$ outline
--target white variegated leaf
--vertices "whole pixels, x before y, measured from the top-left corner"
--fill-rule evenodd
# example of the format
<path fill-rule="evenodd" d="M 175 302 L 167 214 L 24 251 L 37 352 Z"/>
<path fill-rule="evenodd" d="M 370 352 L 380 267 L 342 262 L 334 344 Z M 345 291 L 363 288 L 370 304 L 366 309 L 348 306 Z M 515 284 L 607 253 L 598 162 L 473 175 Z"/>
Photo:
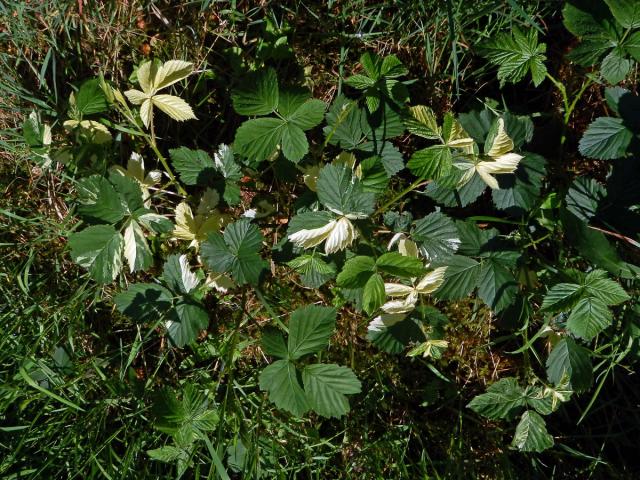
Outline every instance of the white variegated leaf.
<path fill-rule="evenodd" d="M 196 275 L 190 269 L 187 257 L 186 255 L 182 255 L 179 257 L 180 271 L 181 275 L 182 283 L 185 289 L 186 293 L 189 293 L 197 287 L 199 282 Z"/>
<path fill-rule="evenodd" d="M 124 255 L 127 260 L 131 274 L 132 273 L 145 267 L 145 264 L 150 254 L 148 250 L 148 246 L 143 232 L 138 223 L 132 220 L 125 229 L 124 234 Z"/>
<path fill-rule="evenodd" d="M 327 237 L 325 245 L 325 251 L 328 255 L 344 249 L 351 245 L 357 236 L 357 233 L 353 225 L 348 218 L 342 216 L 336 223 L 334 227 Z"/>
<path fill-rule="evenodd" d="M 498 121 L 498 127 L 497 132 L 490 147 L 485 154 L 493 158 L 497 158 L 508 153 L 512 151 L 514 147 L 514 144 L 510 137 L 507 135 L 506 130 L 504 125 L 504 121 L 501 117 Z"/>
<path fill-rule="evenodd" d="M 438 267 L 431 272 L 425 275 L 419 282 L 416 287 L 416 291 L 421 294 L 426 294 L 431 293 L 441 286 L 444 280 L 444 276 L 447 267 Z"/>
<path fill-rule="evenodd" d="M 402 321 L 406 318 L 406 314 L 383 314 L 376 317 L 369 323 L 368 327 L 368 331 L 373 332 L 379 332 L 384 330 Z"/>
<path fill-rule="evenodd" d="M 287 238 L 298 247 L 307 248 L 311 248 L 316 246 L 323 242 L 327 238 L 334 228 L 337 222 L 336 220 L 332 220 L 325 226 L 313 229 L 304 229 L 292 234 Z"/>

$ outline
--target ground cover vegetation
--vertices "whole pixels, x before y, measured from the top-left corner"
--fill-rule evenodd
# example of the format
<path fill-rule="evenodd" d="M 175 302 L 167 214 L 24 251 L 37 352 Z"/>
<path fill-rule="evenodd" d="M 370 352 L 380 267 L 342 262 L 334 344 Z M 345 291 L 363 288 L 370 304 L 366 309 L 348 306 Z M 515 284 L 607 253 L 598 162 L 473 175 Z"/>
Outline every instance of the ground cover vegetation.
<path fill-rule="evenodd" d="M 640 387 L 635 371 L 640 357 L 640 195 L 638 67 L 640 60 L 640 4 L 632 0 L 383 2 L 41 1 L 8 0 L 0 4 L 0 176 L 1 316 L 5 331 L 0 340 L 0 473 L 3 478 L 637 478 Z"/>

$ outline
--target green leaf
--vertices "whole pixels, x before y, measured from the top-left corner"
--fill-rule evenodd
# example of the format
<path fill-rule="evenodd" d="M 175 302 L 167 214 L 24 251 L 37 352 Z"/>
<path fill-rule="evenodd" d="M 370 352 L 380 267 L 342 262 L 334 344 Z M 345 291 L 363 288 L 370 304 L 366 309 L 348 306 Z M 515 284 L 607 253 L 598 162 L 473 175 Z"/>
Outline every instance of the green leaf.
<path fill-rule="evenodd" d="M 166 320 L 165 325 L 171 344 L 181 348 L 194 342 L 198 337 L 200 331 L 207 328 L 209 321 L 207 312 L 200 303 L 184 296 L 182 299 L 178 300 L 168 319 Z"/>
<path fill-rule="evenodd" d="M 541 452 L 554 446 L 554 439 L 547 431 L 545 421 L 537 412 L 528 410 L 523 415 L 516 429 L 512 445 L 521 451 L 526 452 Z"/>
<path fill-rule="evenodd" d="M 405 121 L 405 126 L 410 133 L 432 140 L 440 140 L 440 129 L 438 126 L 435 114 L 431 108 L 421 105 L 409 107 L 410 116 Z"/>
<path fill-rule="evenodd" d="M 637 62 L 640 62 L 640 30 L 635 31 L 629 34 L 623 45 L 624 50 L 630 54 Z"/>
<path fill-rule="evenodd" d="M 354 177 L 352 170 L 346 165 L 340 165 L 328 164 L 323 167 L 319 174 L 317 182 L 317 192 L 320 202 L 332 211 L 348 214 L 368 215 L 374 212 L 375 205 L 375 194 L 363 191 L 362 186 L 358 179 Z"/>
<path fill-rule="evenodd" d="M 247 77 L 238 88 L 233 91 L 232 96 L 233 106 L 237 113 L 248 116 L 269 114 L 277 109 L 279 101 L 279 94 L 277 74 L 274 69 L 269 68 L 262 71 L 253 73 Z"/>
<path fill-rule="evenodd" d="M 455 224 L 449 217 L 440 212 L 434 212 L 415 222 L 415 226 L 411 233 L 412 239 L 417 242 L 423 255 L 431 262 L 442 262 L 454 255 L 458 249 L 460 244 L 459 234 Z"/>
<path fill-rule="evenodd" d="M 595 270 L 587 275 L 585 282 L 585 290 L 591 296 L 600 300 L 610 306 L 620 304 L 631 299 L 631 298 L 621 286 L 616 282 L 607 278 L 605 272 L 599 270 Z"/>
<path fill-rule="evenodd" d="M 276 118 L 260 118 L 246 121 L 237 129 L 234 142 L 234 147 L 237 152 L 252 161 L 258 162 L 269 158 L 276 150 L 281 141 L 284 128 L 286 124 L 283 120 Z"/>
<path fill-rule="evenodd" d="M 172 163 L 177 171 L 182 182 L 187 185 L 206 185 L 210 184 L 215 175 L 215 165 L 213 159 L 204 150 L 193 150 L 185 147 L 181 147 L 176 149 L 169 149 Z"/>
<path fill-rule="evenodd" d="M 334 101 L 325 116 L 327 124 L 323 131 L 330 144 L 335 145 L 347 150 L 355 149 L 364 140 L 365 136 L 370 130 L 367 124 L 365 111 L 357 106 L 357 102 L 351 100 L 340 94 Z"/>
<path fill-rule="evenodd" d="M 447 270 L 444 275 L 444 282 L 434 294 L 437 298 L 445 300 L 454 300 L 464 298 L 476 287 L 481 269 L 481 264 L 475 260 L 468 257 L 455 255 L 446 261 Z"/>
<path fill-rule="evenodd" d="M 500 246 L 498 238 L 499 233 L 497 229 L 493 228 L 480 229 L 475 222 L 470 220 L 465 222 L 459 221 L 456 224 L 460 238 L 460 245 L 458 251 L 462 255 L 484 257 L 495 254 L 505 248 Z"/>
<path fill-rule="evenodd" d="M 111 283 L 121 271 L 122 265 L 122 253 L 124 242 L 122 235 L 109 225 L 95 225 L 70 235 L 68 242 L 70 247 L 72 260 L 81 266 L 88 269 L 91 277 L 99 283 Z"/>
<path fill-rule="evenodd" d="M 391 54 L 384 57 L 381 64 L 380 69 L 380 75 L 390 78 L 394 78 L 408 74 L 408 70 L 399 59 L 395 55 Z"/>
<path fill-rule="evenodd" d="M 176 392 L 165 389 L 157 395 L 153 405 L 153 410 L 156 416 L 155 428 L 174 437 L 177 444 L 182 445 L 189 445 L 207 435 L 207 433 L 215 429 L 219 421 L 219 417 L 216 411 L 209 408 L 209 401 L 203 392 L 197 386 L 187 383 L 184 387 L 181 400 L 177 399 Z"/>
<path fill-rule="evenodd" d="M 606 196 L 606 191 L 604 187 L 598 183 L 595 179 L 587 177 L 578 177 L 573 182 L 567 193 L 565 200 L 567 209 L 582 221 L 587 221 L 596 215 L 601 202 Z"/>
<path fill-rule="evenodd" d="M 259 252 L 262 245 L 263 238 L 258 227 L 250 223 L 249 219 L 242 219 L 226 227 L 223 236 L 216 232 L 211 233 L 206 241 L 202 244 L 201 251 L 202 258 L 209 268 L 218 273 L 229 273 L 238 284 L 258 284 L 260 274 L 265 267 L 265 263 L 260 256 Z"/>
<path fill-rule="evenodd" d="M 336 274 L 335 265 L 327 263 L 315 253 L 300 256 L 286 263 L 292 268 L 301 275 L 301 279 L 304 285 L 313 288 L 318 288 L 330 279 L 334 278 Z"/>
<path fill-rule="evenodd" d="M 569 243 L 575 247 L 581 253 L 583 257 L 589 260 L 592 264 L 605 269 L 614 275 L 629 279 L 637 278 L 640 274 L 640 269 L 633 265 L 625 262 L 621 260 L 614 246 L 610 243 L 603 233 L 590 228 L 569 211 L 562 209 L 560 217 Z"/>
<path fill-rule="evenodd" d="M 615 21 L 609 9 L 602 0 L 570 0 L 565 5 L 563 9 L 563 18 L 565 27 L 577 37 L 582 37 L 597 34 L 608 36 L 610 40 L 616 38 L 611 35 L 614 31 L 614 27 Z"/>
<path fill-rule="evenodd" d="M 161 461 L 167 463 L 172 463 L 179 459 L 186 461 L 189 457 L 189 452 L 181 448 L 175 446 L 167 445 L 156 449 L 147 450 L 147 455 L 153 460 Z"/>
<path fill-rule="evenodd" d="M 358 149 L 367 154 L 372 154 L 381 159 L 387 177 L 391 177 L 400 171 L 404 168 L 404 162 L 402 154 L 390 141 L 377 142 L 371 141 L 367 141 L 358 147 Z"/>
<path fill-rule="evenodd" d="M 333 308 L 314 305 L 309 305 L 296 309 L 291 315 L 289 323 L 289 333 L 288 344 L 289 358 L 295 360 L 305 355 L 315 353 L 328 346 L 329 339 L 335 327 L 336 315 L 336 310 Z"/>
<path fill-rule="evenodd" d="M 478 296 L 493 310 L 498 313 L 513 303 L 518 293 L 518 285 L 512 273 L 495 257 L 489 257 L 483 261 L 477 282 L 478 286 Z"/>
<path fill-rule="evenodd" d="M 123 206 L 120 198 L 113 186 L 106 178 L 99 175 L 94 175 L 80 179 L 77 185 L 78 199 L 80 205 L 78 209 L 78 213 L 89 221 L 99 223 L 115 223 L 123 219 L 126 212 Z"/>
<path fill-rule="evenodd" d="M 527 72 L 531 72 L 534 85 L 538 86 L 544 80 L 547 70 L 544 64 L 546 58 L 544 54 L 546 50 L 546 44 L 538 44 L 538 35 L 536 29 L 529 29 L 525 35 L 515 26 L 510 34 L 500 34 L 486 44 L 482 53 L 492 63 L 496 64 L 499 68 L 497 77 L 503 85 L 505 81 L 516 83 L 524 78 Z"/>
<path fill-rule="evenodd" d="M 381 75 L 382 59 L 381 57 L 374 53 L 367 51 L 360 56 L 360 62 L 365 70 L 367 74 L 371 79 L 375 80 L 379 79 Z"/>
<path fill-rule="evenodd" d="M 287 123 L 281 130 L 281 137 L 282 151 L 285 157 L 289 160 L 296 163 L 302 159 L 309 152 L 309 145 L 304 131 L 299 127 L 292 123 Z"/>
<path fill-rule="evenodd" d="M 173 222 L 164 216 L 154 213 L 150 210 L 146 209 L 141 209 L 134 213 L 133 218 L 137 220 L 140 224 L 148 230 L 157 234 L 168 233 L 172 231 L 174 227 Z"/>
<path fill-rule="evenodd" d="M 98 77 L 84 82 L 75 96 L 75 107 L 77 111 L 81 116 L 85 116 L 104 112 L 108 110 L 108 103 L 105 95 L 102 89 Z"/>
<path fill-rule="evenodd" d="M 368 140 L 374 143 L 381 144 L 385 141 L 403 134 L 405 127 L 397 108 L 388 102 L 384 102 L 384 105 L 376 111 L 365 111 L 365 115 L 367 127 L 366 135 Z"/>
<path fill-rule="evenodd" d="M 308 402 L 312 409 L 320 415 L 328 418 L 333 417 L 338 418 L 349 412 L 349 404 L 345 395 L 361 393 L 361 383 L 350 368 L 333 364 L 315 364 L 305 366 L 302 373 L 304 388 Z"/>
<path fill-rule="evenodd" d="M 473 398 L 467 406 L 475 412 L 488 418 L 493 420 L 510 418 L 521 408 L 526 405 L 526 399 L 524 395 L 524 391 L 519 385 L 516 379 L 511 377 L 507 377 L 500 380 L 489 386 L 486 392 Z"/>
<path fill-rule="evenodd" d="M 275 404 L 278 408 L 285 410 L 296 416 L 301 416 L 308 411 L 310 407 L 307 398 L 298 378 L 298 374 L 294 364 L 287 360 L 278 360 L 264 369 L 259 376 L 259 381 L 260 389 L 268 392 L 269 400 Z"/>
<path fill-rule="evenodd" d="M 375 262 L 371 257 L 365 256 L 357 256 L 350 259 L 345 263 L 341 272 L 337 277 L 337 285 L 343 288 L 363 288 L 371 276 L 375 271 L 376 266 Z"/>
<path fill-rule="evenodd" d="M 523 145 L 529 143 L 533 139 L 534 131 L 534 124 L 530 117 L 525 115 L 516 115 L 506 110 L 502 116 L 507 135 L 511 138 L 514 144 L 515 150 L 520 150 Z M 522 164 L 522 160 L 519 165 L 520 167 Z"/>
<path fill-rule="evenodd" d="M 502 175 L 497 175 L 497 177 L 500 189 L 492 189 L 492 197 L 494 205 L 499 209 L 507 211 L 506 213 L 522 215 L 527 212 L 531 211 L 540 200 L 540 193 L 542 185 L 542 180 L 546 173 L 546 160 L 541 156 L 536 154 L 526 153 L 524 157 L 520 162 L 517 169 L 514 174 Z"/>
<path fill-rule="evenodd" d="M 144 208 L 144 204 L 142 195 L 142 191 L 138 182 L 132 178 L 113 172 L 109 175 L 109 180 L 113 185 L 119 197 L 125 213 L 127 215 L 134 215 L 134 213 Z"/>
<path fill-rule="evenodd" d="M 567 54 L 566 58 L 571 61 L 581 66 L 588 67 L 598 64 L 611 50 L 611 44 L 601 35 L 597 35 L 599 36 L 587 37 Z"/>
<path fill-rule="evenodd" d="M 565 337 L 556 344 L 546 361 L 546 370 L 548 379 L 556 385 L 560 384 L 565 374 L 569 376 L 570 386 L 577 392 L 582 392 L 588 390 L 591 386 L 593 379 L 593 371 L 589 351 L 579 345 L 571 337 Z"/>
<path fill-rule="evenodd" d="M 446 145 L 434 145 L 415 152 L 407 163 L 407 168 L 416 176 L 424 179 L 437 180 L 449 174 L 452 167 L 452 157 L 451 150 Z"/>
<path fill-rule="evenodd" d="M 620 48 L 613 48 L 603 60 L 600 67 L 601 73 L 608 82 L 612 84 L 616 84 L 624 80 L 629 73 L 632 63 L 629 59 L 627 59 L 624 51 Z"/>
<path fill-rule="evenodd" d="M 426 337 L 418 321 L 412 317 L 408 317 L 404 314 L 382 314 L 373 321 L 369 326 L 367 335 L 367 339 L 379 348 L 387 353 L 396 354 L 402 353 L 409 344 L 423 342 Z"/>
<path fill-rule="evenodd" d="M 365 75 L 357 74 L 350 76 L 344 80 L 345 84 L 357 89 L 361 90 L 365 90 L 375 85 L 375 80 L 372 79 Z"/>
<path fill-rule="evenodd" d="M 165 314 L 172 307 L 172 293 L 160 285 L 147 283 L 130 284 L 128 289 L 117 294 L 114 298 L 114 302 L 118 310 L 123 314 L 141 323 L 151 322 L 155 322 Z"/>
<path fill-rule="evenodd" d="M 318 99 L 310 99 L 305 102 L 289 115 L 284 117 L 290 122 L 301 129 L 306 131 L 316 126 L 321 123 L 324 117 L 325 109 L 326 106 L 324 102 Z"/>
<path fill-rule="evenodd" d="M 600 298 L 587 297 L 580 300 L 573 308 L 567 320 L 567 327 L 573 334 L 586 340 L 590 340 L 611 324 L 613 320 L 612 313 L 604 302 Z"/>
<path fill-rule="evenodd" d="M 228 180 L 240 180 L 242 177 L 242 172 L 240 167 L 235 160 L 232 148 L 225 144 L 220 144 L 214 155 L 214 164 L 217 171 L 221 176 Z"/>
<path fill-rule="evenodd" d="M 551 287 L 551 288 L 544 297 L 541 309 L 544 310 L 553 312 L 566 311 L 570 309 L 579 301 L 583 294 L 583 287 L 577 284 L 571 283 L 560 283 Z"/>
<path fill-rule="evenodd" d="M 290 87 L 288 88 L 280 89 L 278 106 L 277 111 L 283 117 L 288 120 L 306 101 L 310 100 L 310 93 L 307 89 L 298 87 Z"/>
<path fill-rule="evenodd" d="M 375 194 L 380 194 L 386 191 L 388 187 L 390 176 L 400 170 L 397 170 L 389 176 L 389 174 L 383 161 L 379 156 L 373 156 L 363 160 L 360 164 L 359 167 L 361 171 L 361 181 L 363 192 L 371 192 Z M 392 169 L 396 167 L 391 165 Z"/>
<path fill-rule="evenodd" d="M 460 188 L 452 188 L 457 182 L 461 173 L 460 169 L 454 168 L 448 177 L 441 179 L 440 183 L 436 182 L 429 183 L 425 189 L 424 194 L 441 204 L 448 207 L 465 207 L 473 202 L 483 193 L 487 186 L 479 175 L 474 175 L 470 181 Z"/>
<path fill-rule="evenodd" d="M 421 260 L 418 258 L 405 256 L 397 252 L 391 252 L 381 255 L 375 262 L 376 268 L 380 271 L 398 277 L 416 277 L 424 273 L 424 267 Z"/>
<path fill-rule="evenodd" d="M 617 21 L 623 28 L 630 29 L 634 29 L 640 27 L 640 4 L 635 0 L 604 0 L 608 6 Z"/>
<path fill-rule="evenodd" d="M 273 327 L 269 328 L 269 327 L 262 331 L 261 345 L 266 354 L 280 358 L 287 358 L 288 354 L 287 348 L 284 337 L 280 331 Z"/>
<path fill-rule="evenodd" d="M 385 290 L 384 281 L 380 274 L 377 273 L 370 276 L 364 287 L 363 294 L 363 308 L 366 313 L 371 314 L 381 306 L 384 302 L 386 297 Z"/>
<path fill-rule="evenodd" d="M 599 117 L 589 125 L 579 143 L 579 149 L 581 154 L 589 158 L 604 160 L 608 160 L 620 158 L 624 156 L 633 137 L 633 133 L 627 128 L 622 119 L 607 117 Z"/>

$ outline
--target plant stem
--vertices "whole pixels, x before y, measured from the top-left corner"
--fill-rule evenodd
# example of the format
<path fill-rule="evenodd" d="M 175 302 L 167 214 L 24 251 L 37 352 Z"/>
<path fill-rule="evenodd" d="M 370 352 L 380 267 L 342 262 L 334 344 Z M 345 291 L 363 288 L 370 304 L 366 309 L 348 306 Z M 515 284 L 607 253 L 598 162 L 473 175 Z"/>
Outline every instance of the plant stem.
<path fill-rule="evenodd" d="M 561 94 L 563 101 L 563 107 L 564 111 L 563 116 L 563 125 L 560 143 L 562 148 L 566 140 L 566 131 L 571 116 L 579 100 L 587 89 L 592 83 L 593 81 L 589 78 L 585 81 L 578 92 L 570 99 L 565 86 L 562 83 L 547 72 L 546 77 L 551 81 Z"/>
<path fill-rule="evenodd" d="M 377 209 L 374 216 L 386 211 L 386 209 L 411 192 L 420 187 L 429 183 L 429 181 L 421 178 L 415 181 L 405 189 L 399 193 L 389 201 Z"/>
<path fill-rule="evenodd" d="M 181 195 L 187 197 L 187 192 L 178 181 L 172 171 L 166 159 L 159 150 L 156 145 L 154 140 L 146 134 L 144 136 L 147 142 L 154 152 L 160 161 L 165 171 L 169 177 L 171 181 L 176 187 Z"/>

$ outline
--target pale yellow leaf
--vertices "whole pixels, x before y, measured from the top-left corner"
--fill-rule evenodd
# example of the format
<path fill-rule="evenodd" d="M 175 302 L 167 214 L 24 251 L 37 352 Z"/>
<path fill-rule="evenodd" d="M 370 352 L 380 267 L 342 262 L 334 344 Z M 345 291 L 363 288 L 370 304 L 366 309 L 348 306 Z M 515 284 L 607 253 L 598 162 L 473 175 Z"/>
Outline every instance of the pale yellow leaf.
<path fill-rule="evenodd" d="M 172 118 L 178 121 L 183 121 L 196 118 L 190 106 L 185 101 L 178 97 L 170 95 L 154 95 L 152 99 L 153 104 Z"/>
<path fill-rule="evenodd" d="M 145 127 L 149 128 L 149 127 L 153 120 L 153 104 L 151 99 L 146 99 L 142 104 L 140 108 L 140 116 L 142 120 Z"/>
<path fill-rule="evenodd" d="M 137 72 L 137 76 L 138 82 L 143 91 L 147 94 L 152 94 L 153 88 L 153 82 L 156 72 L 154 62 L 148 61 L 139 66 Z"/>
<path fill-rule="evenodd" d="M 138 105 L 142 104 L 150 96 L 138 90 L 134 89 L 129 90 L 125 91 L 125 95 L 130 102 L 134 105 Z"/>
<path fill-rule="evenodd" d="M 164 63 L 160 68 L 157 73 L 154 86 L 156 90 L 159 90 L 167 87 L 189 76 L 193 70 L 193 65 L 192 63 L 179 60 L 171 60 Z"/>

